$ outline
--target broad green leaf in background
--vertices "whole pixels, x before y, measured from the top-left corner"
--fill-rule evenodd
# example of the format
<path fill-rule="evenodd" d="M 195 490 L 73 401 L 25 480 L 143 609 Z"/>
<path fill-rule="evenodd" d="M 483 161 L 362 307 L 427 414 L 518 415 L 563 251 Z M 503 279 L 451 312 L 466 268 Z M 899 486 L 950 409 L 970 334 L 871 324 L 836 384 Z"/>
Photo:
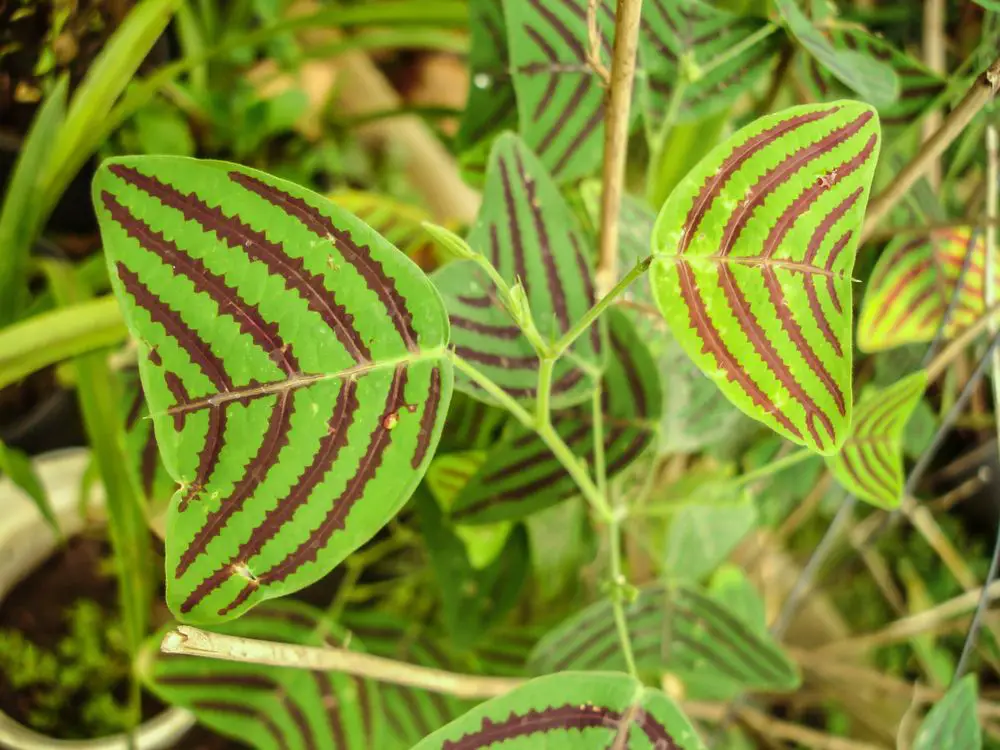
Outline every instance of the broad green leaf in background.
<path fill-rule="evenodd" d="M 1000 13 L 1000 0 L 971 0 L 974 2 L 984 8 L 988 10 L 993 12 Z"/>
<path fill-rule="evenodd" d="M 775 0 L 775 4 L 793 36 L 808 52 L 836 78 L 873 106 L 884 107 L 896 101 L 900 92 L 900 81 L 891 65 L 859 50 L 836 48 L 806 16 L 798 6 L 796 0 Z"/>
<path fill-rule="evenodd" d="M 487 454 L 483 468 L 460 492 L 452 508 L 452 518 L 459 524 L 480 524 L 524 517 L 574 495 L 578 490 L 575 483 L 535 431 L 517 426 Z M 606 470 L 609 476 L 614 476 L 626 469 L 654 440 L 661 407 L 661 389 L 656 366 L 634 328 L 619 311 L 614 310 L 607 315 L 611 354 L 602 380 L 603 428 Z M 589 463 L 593 460 L 594 433 L 590 406 L 586 404 L 553 414 L 553 426 L 574 453 Z"/>
<path fill-rule="evenodd" d="M 122 402 L 128 407 L 124 414 L 124 422 L 126 438 L 126 449 L 131 458 L 146 498 L 151 503 L 150 512 L 155 515 L 159 509 L 163 507 L 176 490 L 176 484 L 165 468 L 160 456 L 152 421 L 149 417 L 149 412 L 139 380 L 137 370 L 127 373 L 126 379 L 128 398 Z"/>
<path fill-rule="evenodd" d="M 680 183 L 661 210 L 653 231 L 651 281 L 658 306 L 686 352 L 736 406 L 786 437 L 823 454 L 834 453 L 845 438 L 850 421 L 852 366 L 851 327 L 851 275 L 861 222 L 879 149 L 878 115 L 864 103 L 845 101 L 827 105 L 794 107 L 757 120 L 717 147 Z"/>
<path fill-rule="evenodd" d="M 946 338 L 953 338 L 985 312 L 984 282 L 985 240 L 980 232 L 971 247 L 972 256 L 960 291 L 955 291 L 966 254 L 970 249 L 970 230 L 964 229 L 938 231 L 916 239 L 898 238 L 887 246 L 873 269 L 861 307 L 857 335 L 858 349 L 867 352 L 883 351 L 905 344 L 926 342 L 933 339 L 942 321 L 950 300 L 957 294 L 957 300 L 944 333 Z"/>
<path fill-rule="evenodd" d="M 373 682 L 337 672 L 285 668 L 158 653 L 162 633 L 149 640 L 138 666 L 146 686 L 163 701 L 192 711 L 200 723 L 223 735 L 261 750 L 281 748 L 308 748 L 314 750 L 365 750 L 382 747 L 383 722 L 379 720 L 382 707 Z M 228 635 L 318 647 L 333 645 L 363 651 L 362 640 L 325 621 L 322 613 L 296 601 L 271 602 L 216 630 Z"/>
<path fill-rule="evenodd" d="M 707 592 L 755 632 L 764 635 L 767 631 L 767 615 L 764 601 L 742 568 L 734 564 L 726 563 L 719 567 L 711 577 Z"/>
<path fill-rule="evenodd" d="M 664 575 L 672 582 L 698 582 L 723 562 L 748 532 L 754 528 L 757 516 L 755 506 L 748 495 L 743 494 L 737 498 L 737 502 L 708 502 L 683 505 L 671 518 L 665 546 Z"/>
<path fill-rule="evenodd" d="M 899 506 L 904 482 L 902 433 L 911 414 L 921 399 L 927 384 L 927 371 L 920 370 L 884 389 L 872 388 L 865 392 L 855 408 L 850 434 L 838 454 L 826 458 L 826 464 L 842 486 L 863 500 L 883 508 L 894 508 Z"/>
<path fill-rule="evenodd" d="M 953 685 L 944 697 L 933 706 L 921 725 L 911 746 L 913 750 L 940 750 L 947 748 L 957 750 L 980 750 L 983 745 L 981 726 L 977 714 L 977 690 L 975 675 L 968 675 Z"/>
<path fill-rule="evenodd" d="M 645 687 L 633 678 L 622 674 L 569 672 L 534 679 L 511 692 L 482 704 L 419 743 L 413 750 L 451 750 L 483 748 L 501 744 L 529 748 L 570 747 L 579 750 L 682 748 L 686 750 L 704 750 L 704 744 L 678 706 L 661 691 Z"/>
<path fill-rule="evenodd" d="M 500 408 L 490 406 L 461 392 L 455 392 L 453 396 L 438 450 L 439 454 L 456 451 L 469 450 L 486 450 L 496 442 L 509 418 L 509 414 Z"/>
<path fill-rule="evenodd" d="M 561 601 L 575 601 L 581 586 L 580 570 L 595 559 L 597 551 L 597 534 L 589 520 L 587 506 L 582 498 L 569 500 L 533 514 L 524 520 L 528 534 L 533 575 L 532 582 L 537 600 L 543 604 L 555 602 L 563 593 L 568 593 L 568 598 Z"/>
<path fill-rule="evenodd" d="M 511 70 L 516 95 L 520 134 L 557 181 L 567 182 L 590 174 L 599 166 L 603 154 L 605 90 L 587 57 L 590 46 L 587 21 L 588 0 L 521 0 L 505 3 Z M 600 38 L 599 47 L 604 66 L 610 69 L 614 20 L 614 3 L 609 0 L 596 0 L 596 17 Z"/>
<path fill-rule="evenodd" d="M 488 168 L 482 207 L 467 242 L 476 251 L 486 256 L 510 285 L 520 279 L 541 336 L 555 340 L 593 305 L 594 291 L 590 266 L 591 247 L 559 190 L 535 155 L 514 134 L 505 134 L 495 141 Z M 536 392 L 538 361 L 534 350 L 502 306 L 488 277 L 472 260 L 449 263 L 434 274 L 434 282 L 444 296 L 452 327 L 452 340 L 457 354 L 473 364 L 516 399 L 532 400 Z M 556 408 L 584 400 L 597 384 L 572 362 L 577 359 L 592 366 L 600 365 L 603 352 L 602 325 L 594 325 L 588 335 L 581 336 L 563 359 L 557 363 L 553 377 L 552 402 Z M 456 386 L 479 399 L 490 399 L 464 375 L 456 376 Z"/>
<path fill-rule="evenodd" d="M 713 7 L 702 0 L 648 0 L 643 4 L 640 37 L 640 58 L 645 71 L 644 112 L 648 125 L 658 129 L 670 106 L 676 86 L 683 76 L 686 82 L 676 111 L 676 121 L 685 122 L 705 117 L 725 109 L 744 93 L 751 89 L 774 66 L 781 43 L 780 35 L 771 33 L 777 29 L 763 19 L 736 15 Z"/>
<path fill-rule="evenodd" d="M 883 39 L 860 28 L 845 26 L 820 32 L 839 53 L 855 52 L 880 61 L 892 68 L 899 80 L 899 96 L 894 101 L 877 106 L 883 127 L 909 123 L 922 114 L 944 91 L 947 85 L 945 80 L 914 58 L 899 50 Z M 840 99 L 851 95 L 850 89 L 839 81 L 816 57 L 802 56 L 803 80 L 820 100 Z"/>
<path fill-rule="evenodd" d="M 637 598 L 624 609 L 635 652 L 636 664 L 641 674 L 658 680 L 667 671 L 684 683 L 686 696 L 692 699 L 725 699 L 746 690 L 792 690 L 799 685 L 799 677 L 794 666 L 770 636 L 751 627 L 723 604 L 689 586 L 665 587 L 659 583 L 642 587 Z M 569 669 L 594 670 L 626 670 L 618 640 L 611 602 L 604 600 L 591 605 L 568 619 L 539 641 L 529 660 L 529 669 L 535 674 L 555 673 Z"/>
<path fill-rule="evenodd" d="M 0 442 L 0 475 L 5 475 L 14 485 L 23 490 L 34 503 L 38 510 L 57 538 L 62 535 L 53 509 L 39 477 L 30 459 L 24 452 Z"/>
<path fill-rule="evenodd" d="M 268 175 L 231 164 L 170 157 L 135 157 L 106 162 L 95 177 L 94 196 L 114 287 L 140 351 L 140 373 L 165 467 L 182 486 L 173 497 L 167 520 L 167 602 L 179 618 L 208 624 L 234 618 L 260 601 L 297 590 L 322 577 L 393 517 L 415 488 L 434 452 L 451 394 L 452 370 L 447 354 L 448 322 L 438 294 L 416 266 L 363 222 L 314 193 Z"/>

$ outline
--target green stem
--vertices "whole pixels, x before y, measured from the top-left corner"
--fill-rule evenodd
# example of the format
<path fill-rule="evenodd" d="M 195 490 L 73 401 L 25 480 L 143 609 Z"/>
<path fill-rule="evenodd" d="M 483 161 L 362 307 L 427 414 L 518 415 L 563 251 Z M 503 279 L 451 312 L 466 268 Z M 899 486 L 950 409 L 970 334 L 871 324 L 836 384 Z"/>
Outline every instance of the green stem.
<path fill-rule="evenodd" d="M 539 363 L 535 421 L 536 427 L 540 429 L 551 423 L 551 390 L 554 370 L 556 359 L 551 357 L 541 357 Z"/>
<path fill-rule="evenodd" d="M 623 655 L 629 674 L 638 678 L 638 672 L 636 664 L 630 635 L 622 601 L 622 595 L 626 582 L 622 567 L 622 562 L 620 514 L 614 513 L 611 521 L 608 525 L 609 553 L 611 564 L 611 571 L 612 584 L 615 588 L 611 598 L 615 623 Z"/>
<path fill-rule="evenodd" d="M 785 470 L 806 460 L 816 455 L 813 451 L 807 448 L 803 448 L 765 465 L 755 470 L 746 473 L 726 483 L 725 487 L 736 489 Z"/>
<path fill-rule="evenodd" d="M 652 256 L 648 256 L 639 262 L 600 300 L 591 307 L 550 349 L 551 357 L 558 357 L 568 349 L 580 336 L 584 334 L 597 319 L 618 297 L 648 269 L 652 261 Z"/>
<path fill-rule="evenodd" d="M 599 382 L 593 393 L 592 402 L 592 428 L 594 444 L 594 468 L 598 489 L 603 497 L 608 497 L 608 490 L 605 451 L 602 396 L 603 384 Z"/>

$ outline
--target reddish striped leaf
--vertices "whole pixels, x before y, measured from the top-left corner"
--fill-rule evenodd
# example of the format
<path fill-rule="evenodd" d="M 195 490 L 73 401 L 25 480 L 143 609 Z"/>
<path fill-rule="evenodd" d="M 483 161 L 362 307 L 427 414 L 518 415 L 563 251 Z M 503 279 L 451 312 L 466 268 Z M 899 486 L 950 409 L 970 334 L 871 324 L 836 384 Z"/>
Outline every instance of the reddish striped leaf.
<path fill-rule="evenodd" d="M 950 300 L 954 297 L 965 257 L 970 248 L 970 231 L 965 229 L 939 231 L 917 239 L 897 238 L 884 251 L 873 270 L 860 311 L 857 335 L 858 348 L 866 352 L 882 351 L 906 344 L 926 342 L 932 340 L 942 321 Z M 985 242 L 981 233 L 972 247 L 972 256 L 947 327 L 944 333 L 947 338 L 955 336 L 985 312 L 984 283 Z"/>
<path fill-rule="evenodd" d="M 495 747 L 542 748 L 571 747 L 575 750 L 606 750 L 611 747 L 626 750 L 704 750 L 703 743 L 680 709 L 662 692 L 642 685 L 638 680 L 623 674 L 596 674 L 579 672 L 552 675 L 535 679 L 511 692 L 480 705 L 418 744 L 412 750 L 483 750 Z"/>
<path fill-rule="evenodd" d="M 147 687 L 164 702 L 191 710 L 199 721 L 219 733 L 260 750 L 301 748 L 311 750 L 366 750 L 383 747 L 383 723 L 377 720 L 381 712 L 380 698 L 372 682 L 335 672 L 322 672 L 165 654 L 158 652 L 162 634 L 150 641 L 140 661 L 140 674 Z M 325 620 L 320 612 L 300 603 L 285 601 L 265 604 L 240 619 L 216 628 L 229 635 L 313 646 L 337 645 L 363 651 L 359 638 L 346 639 L 342 630 Z"/>
<path fill-rule="evenodd" d="M 897 99 L 878 107 L 882 126 L 887 127 L 910 122 L 923 113 L 926 109 L 946 88 L 945 80 L 911 56 L 897 49 L 887 41 L 860 28 L 846 26 L 824 30 L 823 35 L 835 49 L 842 51 L 852 51 L 880 61 L 892 68 L 899 79 L 900 92 Z M 803 56 L 801 60 L 804 80 L 819 100 L 834 100 L 850 96 L 850 90 L 822 65 L 815 57 Z"/>
<path fill-rule="evenodd" d="M 826 458 L 828 467 L 840 483 L 857 497 L 884 508 L 896 508 L 899 504 L 904 483 L 902 434 L 907 421 L 919 402 L 927 384 L 926 372 L 921 370 L 884 389 L 872 389 L 865 393 L 856 407 L 850 435 L 837 455 Z"/>
<path fill-rule="evenodd" d="M 647 122 L 657 128 L 666 113 L 676 84 L 681 75 L 685 57 L 698 69 L 699 77 L 687 82 L 677 112 L 677 121 L 682 122 L 700 119 L 725 109 L 742 94 L 749 90 L 774 67 L 781 44 L 780 34 L 771 34 L 747 41 L 768 24 L 764 19 L 736 15 L 715 8 L 702 0 L 644 0 L 640 44 L 641 62 L 645 71 L 644 110 Z M 741 44 L 738 54 L 728 54 Z"/>
<path fill-rule="evenodd" d="M 511 70 L 517 101 L 520 134 L 558 181 L 565 182 L 587 175 L 596 169 L 602 157 L 605 88 L 588 61 L 589 40 L 587 21 L 588 0 L 510 0 L 504 3 L 508 30 Z M 613 0 L 597 0 L 597 19 L 603 65 L 610 67 L 615 7 Z"/>
<path fill-rule="evenodd" d="M 434 452 L 451 393 L 451 364 L 447 356 L 448 324 L 439 296 L 416 266 L 360 220 L 312 192 L 271 176 L 230 164 L 169 157 L 134 157 L 106 162 L 95 177 L 94 194 L 115 291 L 140 350 L 140 372 L 165 466 L 181 486 L 172 500 L 167 523 L 167 604 L 185 621 L 210 623 L 234 618 L 258 602 L 302 588 L 321 577 L 389 520 L 410 496 Z"/>
<path fill-rule="evenodd" d="M 452 518 L 460 524 L 481 524 L 524 517 L 576 494 L 578 488 L 565 470 L 534 431 L 517 425 L 506 439 L 488 452 L 483 468 L 462 488 L 451 509 Z M 651 444 L 655 436 L 662 403 L 660 385 L 656 365 L 638 334 L 620 311 L 613 310 L 608 314 L 611 354 L 603 381 L 605 463 L 610 477 L 622 472 Z M 593 460 L 593 430 L 589 404 L 553 415 L 555 429 L 576 455 L 589 462 Z"/>
<path fill-rule="evenodd" d="M 653 236 L 654 261 L 650 272 L 654 293 L 663 315 L 686 352 L 736 406 L 788 438 L 824 454 L 834 453 L 846 437 L 851 410 L 851 277 L 860 227 L 879 148 L 878 118 L 873 109 L 858 102 L 844 101 L 828 105 L 796 107 L 759 119 L 716 148 L 679 184 L 659 213 Z"/>
<path fill-rule="evenodd" d="M 521 282 L 541 335 L 555 340 L 590 308 L 595 298 L 590 265 L 591 245 L 543 165 L 516 135 L 504 134 L 494 144 L 480 213 L 467 241 L 471 247 L 487 256 L 508 283 Z M 538 361 L 533 349 L 502 306 L 486 274 L 471 261 L 449 263 L 433 275 L 435 283 L 444 296 L 452 328 L 452 340 L 456 353 L 477 367 L 516 399 L 532 400 L 536 392 Z M 573 360 L 595 367 L 601 364 L 602 343 L 601 326 L 595 325 L 589 334 L 581 337 L 555 368 L 552 392 L 555 407 L 579 402 L 593 391 L 594 382 Z M 488 402 L 489 398 L 463 374 L 456 377 L 457 388 Z"/>

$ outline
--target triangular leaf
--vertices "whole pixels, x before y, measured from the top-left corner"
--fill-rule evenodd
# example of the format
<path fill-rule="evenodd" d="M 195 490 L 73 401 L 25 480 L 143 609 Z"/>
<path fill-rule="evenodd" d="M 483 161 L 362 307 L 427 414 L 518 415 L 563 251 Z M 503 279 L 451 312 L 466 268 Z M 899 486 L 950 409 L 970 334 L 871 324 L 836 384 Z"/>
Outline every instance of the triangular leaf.
<path fill-rule="evenodd" d="M 825 454 L 834 453 L 846 436 L 851 406 L 851 276 L 860 226 L 880 145 L 876 112 L 862 103 L 845 101 L 830 105 L 795 107 L 755 121 L 714 150 L 679 184 L 660 212 L 654 229 L 651 280 L 660 310 L 688 355 L 740 409 L 792 440 Z"/>
<path fill-rule="evenodd" d="M 323 576 L 390 519 L 411 494 L 433 454 L 450 399 L 452 375 L 447 351 L 448 323 L 439 297 L 420 269 L 361 221 L 314 193 L 268 175 L 230 164 L 171 157 L 133 157 L 105 162 L 94 180 L 94 195 L 114 288 L 139 349 L 140 374 L 165 466 L 181 486 L 171 502 L 167 523 L 167 602 L 184 621 L 209 623 L 232 619 L 260 601 L 300 589 Z"/>
<path fill-rule="evenodd" d="M 902 432 L 911 414 L 918 404 L 927 384 L 927 372 L 921 370 L 884 389 L 872 389 L 864 395 L 855 409 L 850 435 L 837 455 L 826 458 L 827 466 L 842 485 L 858 497 L 882 508 L 894 508 L 899 506 L 904 481 L 903 464 Z"/>
<path fill-rule="evenodd" d="M 571 477 L 535 432 L 519 426 L 488 453 L 483 468 L 461 491 L 452 508 L 452 517 L 461 524 L 479 524 L 523 517 L 574 495 L 578 490 Z M 609 476 L 615 476 L 629 466 L 653 441 L 661 408 L 661 390 L 656 366 L 634 328 L 619 311 L 613 310 L 607 315 L 612 353 L 603 380 L 605 466 Z M 593 460 L 593 431 L 589 405 L 582 405 L 571 410 L 555 414 L 553 422 L 555 429 L 575 454 L 588 462 Z"/>
<path fill-rule="evenodd" d="M 505 280 L 511 284 L 520 279 L 541 336 L 555 340 L 593 305 L 594 291 L 590 266 L 590 244 L 545 168 L 517 136 L 506 134 L 495 141 L 487 175 L 482 208 L 468 239 L 469 246 L 487 256 Z M 444 297 L 452 325 L 452 339 L 457 354 L 468 360 L 516 399 L 532 400 L 536 392 L 538 361 L 534 350 L 505 311 L 485 273 L 472 260 L 449 263 L 433 276 Z M 566 357 L 558 361 L 553 377 L 552 404 L 557 407 L 579 402 L 593 391 L 594 382 L 573 360 L 597 367 L 601 364 L 602 343 L 601 326 L 595 325 L 588 334 L 579 338 Z M 457 387 L 477 398 L 490 399 L 463 374 L 456 377 Z"/>
<path fill-rule="evenodd" d="M 889 244 L 874 267 L 859 314 L 857 340 L 859 349 L 866 352 L 882 351 L 906 344 L 928 342 L 935 336 L 950 302 L 956 295 L 956 288 L 963 264 L 970 245 L 970 231 L 966 229 L 940 231 L 917 239 L 898 238 Z M 972 248 L 972 256 L 944 335 L 951 339 L 981 316 L 985 312 L 984 281 L 985 243 L 980 232 Z"/>
<path fill-rule="evenodd" d="M 981 725 L 977 716 L 977 689 L 975 675 L 969 675 L 954 684 L 943 698 L 934 705 L 921 725 L 912 745 L 912 750 L 942 750 L 946 748 L 957 750 L 980 750 L 983 745 Z"/>
<path fill-rule="evenodd" d="M 643 587 L 635 600 L 626 606 L 625 613 L 639 672 L 655 679 L 667 672 L 684 682 L 688 698 L 723 698 L 748 690 L 791 690 L 798 686 L 799 678 L 793 665 L 770 636 L 752 629 L 720 603 L 691 587 L 684 586 L 669 588 L 655 584 Z M 625 670 L 625 665 L 618 642 L 613 610 L 610 601 L 603 600 L 588 607 L 570 618 L 544 637 L 532 652 L 529 667 L 535 674 L 559 672 L 568 669 L 595 670 Z"/>
<path fill-rule="evenodd" d="M 686 750 L 704 750 L 703 743 L 680 709 L 662 692 L 644 686 L 632 677 L 620 674 L 574 673 L 570 672 L 535 679 L 508 693 L 480 705 L 418 744 L 413 750 L 471 750 L 502 745 L 528 748 L 571 747 L 575 750 L 605 750 L 609 748 L 682 748 Z"/>
<path fill-rule="evenodd" d="M 757 519 L 756 509 L 749 496 L 744 495 L 735 502 L 688 504 L 680 507 L 671 518 L 665 548 L 664 573 L 668 579 L 674 582 L 697 582 L 723 562 L 755 524 Z"/>
<path fill-rule="evenodd" d="M 219 733 L 261 750 L 304 747 L 319 750 L 363 750 L 383 746 L 379 697 L 372 682 L 336 672 L 284 668 L 158 653 L 162 633 L 149 642 L 140 660 L 140 674 L 147 687 L 164 702 L 191 710 L 199 721 Z M 356 638 L 345 639 L 341 630 L 325 620 L 321 613 L 301 603 L 287 601 L 264 604 L 246 616 L 216 629 L 228 635 L 320 647 L 332 644 L 362 651 L 361 641 Z"/>

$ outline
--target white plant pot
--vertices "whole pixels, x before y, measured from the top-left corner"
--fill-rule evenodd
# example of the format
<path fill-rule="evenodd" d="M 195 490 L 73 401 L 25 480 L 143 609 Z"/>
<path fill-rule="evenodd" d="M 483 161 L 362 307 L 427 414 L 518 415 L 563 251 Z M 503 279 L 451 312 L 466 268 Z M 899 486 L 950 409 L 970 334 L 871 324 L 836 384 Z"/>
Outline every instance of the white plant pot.
<path fill-rule="evenodd" d="M 9 591 L 52 554 L 56 547 L 56 538 L 29 497 L 4 477 L 0 482 L 0 606 Z M 89 740 L 64 740 L 49 738 L 22 725 L 0 711 L 0 747 L 9 750 L 127 750 L 131 747 L 141 750 L 164 750 L 173 746 L 181 736 L 193 726 L 194 718 L 189 712 L 179 709 L 170 709 L 137 727 L 130 746 L 127 735 L 121 734 Z M 35 466 L 64 536 L 68 537 L 79 532 L 85 525 L 80 513 L 80 494 L 83 474 L 89 462 L 90 451 L 80 448 L 49 453 L 35 460 Z M 95 511 L 103 509 L 104 499 L 103 490 L 96 486 L 88 507 Z"/>

